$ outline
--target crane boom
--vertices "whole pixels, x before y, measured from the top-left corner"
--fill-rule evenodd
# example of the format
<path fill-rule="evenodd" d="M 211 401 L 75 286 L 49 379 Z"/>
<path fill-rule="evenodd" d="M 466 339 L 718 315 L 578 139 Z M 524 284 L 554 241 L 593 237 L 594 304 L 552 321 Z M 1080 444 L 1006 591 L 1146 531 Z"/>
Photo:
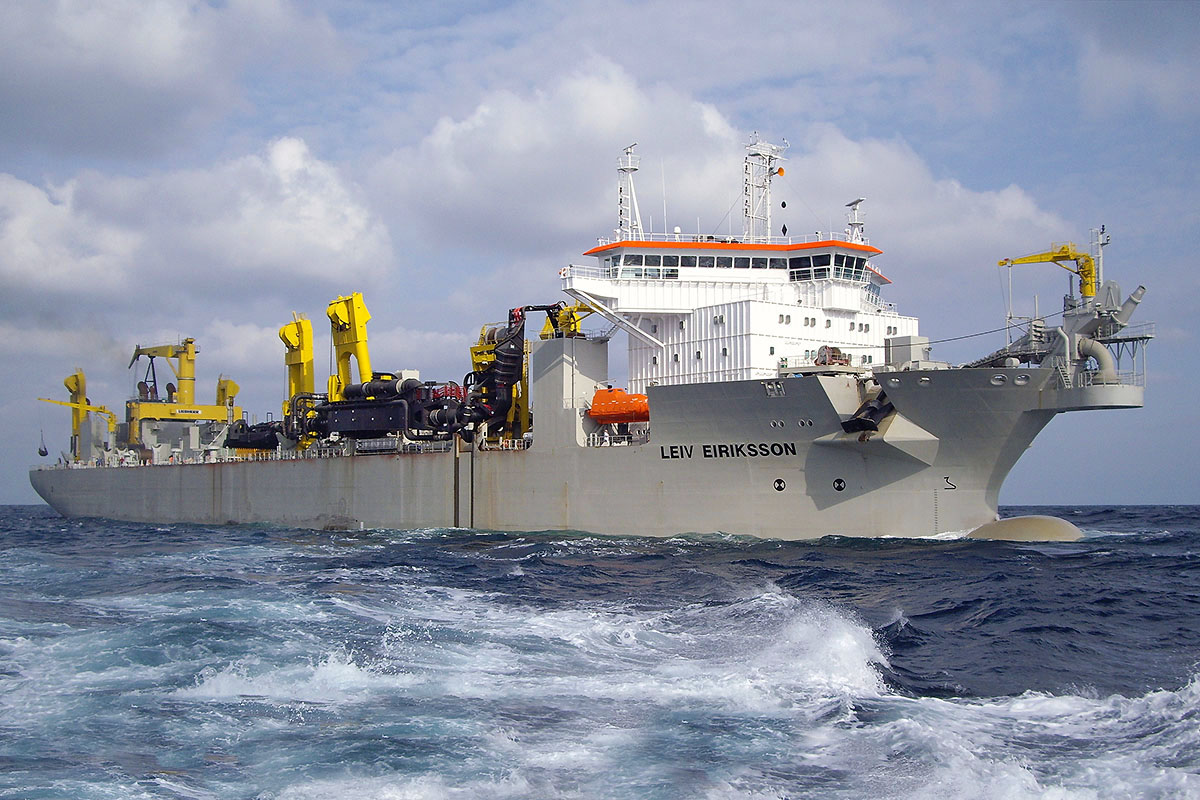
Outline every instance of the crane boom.
<path fill-rule="evenodd" d="M 1097 288 L 1097 272 L 1094 259 L 1088 252 L 1081 250 L 1072 242 L 1060 244 L 1052 244 L 1050 251 L 1015 258 L 1005 259 L 998 262 L 999 267 L 1035 263 L 1054 263 L 1080 277 L 1080 293 L 1085 301 L 1095 296 Z M 1072 267 L 1062 262 L 1072 262 L 1076 266 Z"/>

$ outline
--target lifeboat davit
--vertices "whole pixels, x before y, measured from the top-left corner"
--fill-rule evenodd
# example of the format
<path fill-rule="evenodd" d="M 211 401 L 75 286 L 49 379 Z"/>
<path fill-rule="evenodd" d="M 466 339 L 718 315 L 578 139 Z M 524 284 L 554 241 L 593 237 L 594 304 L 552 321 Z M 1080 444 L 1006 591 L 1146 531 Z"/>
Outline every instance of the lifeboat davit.
<path fill-rule="evenodd" d="M 640 394 L 630 394 L 620 388 L 605 388 L 596 390 L 588 415 L 594 420 L 601 424 L 644 422 L 649 420 L 648 396 Z"/>

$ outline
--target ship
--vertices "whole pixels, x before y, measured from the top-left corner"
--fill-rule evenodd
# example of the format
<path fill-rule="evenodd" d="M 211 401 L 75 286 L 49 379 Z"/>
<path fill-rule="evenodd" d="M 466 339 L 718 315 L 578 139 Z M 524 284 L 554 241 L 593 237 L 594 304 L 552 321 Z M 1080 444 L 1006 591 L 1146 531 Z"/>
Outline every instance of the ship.
<path fill-rule="evenodd" d="M 365 298 L 356 291 L 328 303 L 333 372 L 320 387 L 313 371 L 313 322 L 297 313 L 279 330 L 288 383 L 279 418 L 257 423 L 236 404 L 237 384 L 222 376 L 212 405 L 196 402 L 196 340 L 135 348 L 130 367 L 147 368 L 122 417 L 90 401 L 81 369 L 65 379 L 69 400 L 44 399 L 72 409 L 71 449 L 57 464 L 30 469 L 33 489 L 61 515 L 159 523 L 235 524 L 264 523 L 319 529 L 473 529 L 653 536 L 728 534 L 791 540 L 828 536 L 929 537 L 995 531 L 1001 484 L 1035 437 L 1059 412 L 1142 407 L 1146 350 L 1154 325 L 1130 325 L 1145 286 L 1127 295 L 1102 273 L 1106 230 L 1094 230 L 1088 249 L 1067 243 L 999 264 L 1045 262 L 1073 273 L 1061 313 L 1006 320 L 1007 344 L 966 365 L 933 360 L 931 340 L 882 296 L 889 282 L 873 260 L 883 252 L 866 237 L 862 197 L 847 203 L 845 230 L 798 235 L 772 231 L 772 180 L 784 173 L 785 147 L 751 136 L 742 169 L 743 228 L 739 236 L 644 230 L 634 187 L 640 158 L 631 144 L 617 158 L 617 228 L 559 272 L 564 300 L 510 309 L 504 321 L 483 326 L 462 380 L 426 381 L 415 370 L 377 371 L 370 361 Z M 624 332 L 627 386 L 612 386 L 609 345 Z M 155 363 L 168 365 L 175 380 L 160 388 Z"/>

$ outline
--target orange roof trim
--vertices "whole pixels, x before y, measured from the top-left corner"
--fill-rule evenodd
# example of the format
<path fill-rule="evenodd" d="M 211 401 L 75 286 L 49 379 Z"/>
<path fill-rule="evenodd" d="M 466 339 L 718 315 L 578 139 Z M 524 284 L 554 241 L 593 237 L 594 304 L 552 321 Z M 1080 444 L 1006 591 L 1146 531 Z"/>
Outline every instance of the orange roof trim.
<path fill-rule="evenodd" d="M 627 240 L 594 247 L 581 255 L 594 255 L 614 249 L 630 247 L 677 250 L 706 250 L 788 252 L 834 247 L 874 254 L 882 254 L 881 250 L 870 245 L 834 240 L 792 244 L 760 244 L 729 242 L 687 242 L 665 241 L 637 241 Z"/>

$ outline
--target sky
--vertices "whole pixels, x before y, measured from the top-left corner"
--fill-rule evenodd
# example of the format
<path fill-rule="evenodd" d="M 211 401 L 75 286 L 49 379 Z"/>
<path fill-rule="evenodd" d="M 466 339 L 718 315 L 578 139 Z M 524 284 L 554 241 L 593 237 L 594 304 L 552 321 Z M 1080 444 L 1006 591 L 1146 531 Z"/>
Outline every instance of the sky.
<path fill-rule="evenodd" d="M 936 341 L 1003 326 L 1007 278 L 995 262 L 1070 240 L 1086 246 L 1090 228 L 1106 225 L 1105 277 L 1149 290 L 1133 322 L 1155 322 L 1144 409 L 1059 414 L 1017 463 L 1000 498 L 1007 504 L 1199 503 L 1200 460 L 1192 399 L 1200 396 L 1194 300 L 1200 283 L 1192 256 L 1200 236 L 1200 2 L 487 2 L 395 3 L 360 0 L 8 0 L 0 6 L 0 479 L 0 503 L 36 502 L 26 471 L 68 447 L 69 411 L 36 400 L 67 397 L 61 380 L 82 366 L 92 401 L 120 411 L 140 375 L 126 368 L 134 347 L 197 338 L 197 400 L 211 403 L 219 373 L 240 383 L 239 405 L 261 420 L 279 407 L 287 386 L 278 329 L 297 311 L 315 321 L 320 376 L 329 335 L 324 306 L 337 296 L 361 290 L 372 315 L 368 341 L 376 369 L 418 368 L 426 379 L 461 380 L 481 324 L 503 320 L 511 306 L 560 300 L 558 272 L 616 226 L 616 158 L 633 141 L 642 158 L 638 194 L 646 227 L 724 232 L 741 189 L 741 161 L 750 133 L 788 144 L 773 222 L 798 230 L 842 230 L 846 202 L 863 196 L 867 237 L 884 252 L 873 263 L 894 282 L 884 294 Z M 1067 274 L 1053 265 L 1030 265 L 1013 270 L 1014 312 L 1060 309 Z M 936 344 L 933 357 L 959 364 L 1004 344 L 1002 333 Z M 36 456 L 43 435 L 52 456 Z"/>

